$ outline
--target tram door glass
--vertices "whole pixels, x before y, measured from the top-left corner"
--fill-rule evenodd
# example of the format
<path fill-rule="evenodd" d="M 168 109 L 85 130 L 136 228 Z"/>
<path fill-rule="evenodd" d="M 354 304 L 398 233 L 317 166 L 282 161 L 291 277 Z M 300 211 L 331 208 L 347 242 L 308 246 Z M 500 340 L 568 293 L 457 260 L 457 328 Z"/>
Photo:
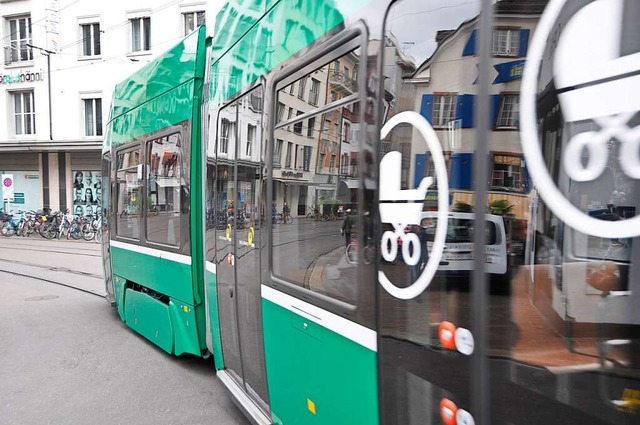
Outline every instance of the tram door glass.
<path fill-rule="evenodd" d="M 489 272 L 490 295 L 488 319 L 491 391 L 491 424 L 518 423 L 611 424 L 640 422 L 640 339 L 638 260 L 640 244 L 632 234 L 640 199 L 637 133 L 640 105 L 636 100 L 624 104 L 630 93 L 638 91 L 638 83 L 622 74 L 638 71 L 640 3 L 633 1 L 599 1 L 567 0 L 554 16 L 545 2 L 528 1 L 495 3 L 491 66 L 498 72 L 490 88 L 489 175 L 490 185 L 486 202 L 489 213 L 502 218 L 507 241 L 507 267 L 503 275 Z M 521 78 L 524 60 L 525 74 L 532 73 L 531 84 Z M 632 68 L 624 68 L 623 61 L 634 61 Z M 514 407 L 520 400 L 538 400 Z M 613 235 L 615 227 L 622 228 L 622 234 Z M 550 21 L 543 25 L 543 12 Z"/>
<path fill-rule="evenodd" d="M 260 190 L 262 145 L 261 141 L 262 117 L 262 87 L 258 87 L 220 110 L 217 122 L 217 161 L 213 186 L 214 195 L 208 215 L 209 227 L 215 227 L 215 235 L 219 316 L 225 367 L 251 397 L 265 408 L 268 401 L 262 337 L 260 281 L 260 234 L 264 220 L 264 208 L 260 209 L 261 195 Z"/>
<path fill-rule="evenodd" d="M 418 120 L 431 126 L 437 137 L 422 134 L 414 123 L 401 123 L 392 128 L 380 145 L 380 226 L 382 238 L 380 272 L 388 282 L 396 287 L 398 293 L 381 288 L 379 302 L 379 357 L 381 364 L 382 421 L 386 424 L 443 423 L 443 415 L 455 417 L 456 409 L 470 411 L 470 346 L 456 345 L 456 339 L 472 327 L 470 279 L 472 275 L 474 218 L 471 209 L 474 190 L 471 165 L 474 157 L 476 132 L 472 120 L 477 88 L 477 55 L 471 51 L 476 39 L 479 2 L 441 1 L 405 0 L 392 4 L 385 23 L 382 77 L 385 92 L 383 126 L 391 120 L 408 121 L 401 113 L 410 111 L 420 115 Z M 446 224 L 438 219 L 438 191 L 448 178 L 449 188 L 444 194 L 449 204 L 448 226 L 444 242 L 445 250 L 429 286 L 415 297 L 403 300 L 400 292 L 416 285 L 437 246 L 437 228 Z M 487 245 L 493 245 L 497 236 L 494 228 L 487 236 Z"/>
<path fill-rule="evenodd" d="M 307 289 L 353 305 L 358 305 L 357 286 L 352 283 L 358 279 L 359 238 L 370 243 L 371 222 L 367 205 L 359 200 L 359 155 L 363 148 L 359 145 L 360 107 L 357 74 L 361 61 L 360 49 L 354 49 L 317 68 L 278 90 L 273 156 L 273 192 L 271 210 L 275 222 L 272 230 L 273 250 L 273 272 L 278 277 Z M 368 264 L 372 262 L 372 254 L 367 254 Z"/>

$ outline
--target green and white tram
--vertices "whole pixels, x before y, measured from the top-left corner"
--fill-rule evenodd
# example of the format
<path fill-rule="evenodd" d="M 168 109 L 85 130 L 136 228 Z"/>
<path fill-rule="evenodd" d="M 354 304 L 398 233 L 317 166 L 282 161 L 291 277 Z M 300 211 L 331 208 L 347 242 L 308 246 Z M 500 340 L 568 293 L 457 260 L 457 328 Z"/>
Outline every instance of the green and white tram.
<path fill-rule="evenodd" d="M 172 355 L 213 356 L 218 377 L 248 418 L 256 424 L 640 424 L 640 244 L 634 242 L 640 231 L 635 212 L 640 205 L 639 102 L 630 94 L 640 91 L 640 6 L 635 0 L 233 0 L 219 10 L 211 38 L 202 27 L 116 86 L 103 153 L 105 232 L 103 251 L 107 292 L 124 323 Z"/>

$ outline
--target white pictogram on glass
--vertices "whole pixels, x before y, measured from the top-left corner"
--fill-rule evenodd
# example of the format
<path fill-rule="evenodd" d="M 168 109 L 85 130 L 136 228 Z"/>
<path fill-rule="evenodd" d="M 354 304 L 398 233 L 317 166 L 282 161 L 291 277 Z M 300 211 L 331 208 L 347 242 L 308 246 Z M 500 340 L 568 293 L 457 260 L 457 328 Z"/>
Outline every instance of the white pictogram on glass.
<path fill-rule="evenodd" d="M 394 230 L 384 231 L 381 241 L 381 254 L 386 261 L 394 261 L 398 255 L 398 240 L 402 241 L 402 255 L 406 265 L 415 266 L 421 257 L 421 251 L 427 247 L 422 247 L 416 234 L 403 232 L 407 225 L 420 224 L 422 209 L 427 190 L 433 183 L 433 177 L 424 177 L 417 188 L 402 190 L 400 178 L 402 157 L 400 152 L 393 151 L 386 154 L 380 163 L 380 216 L 382 222 L 391 224 Z M 410 299 L 416 297 L 428 287 L 436 271 L 443 253 L 448 217 L 448 183 L 446 165 L 438 137 L 426 119 L 416 112 L 408 111 L 396 115 L 389 120 L 381 130 L 381 138 L 384 139 L 394 127 L 402 123 L 410 124 L 418 130 L 426 142 L 435 166 L 438 190 L 438 217 L 435 237 L 427 263 L 418 279 L 406 288 L 399 288 L 390 281 L 383 271 L 379 271 L 378 277 L 381 284 L 390 294 L 399 299 Z"/>
<path fill-rule="evenodd" d="M 554 79 L 564 119 L 568 122 L 591 120 L 601 129 L 575 134 L 569 141 L 563 153 L 563 168 L 573 181 L 586 182 L 595 180 L 605 171 L 608 159 L 608 143 L 614 139 L 620 142 L 620 165 L 626 176 L 640 180 L 640 127 L 629 127 L 629 121 L 640 109 L 640 69 L 640 52 L 621 56 L 621 37 L 624 0 L 597 0 L 585 6 L 572 16 L 562 31 L 554 56 Z M 540 195 L 552 211 L 568 225 L 586 234 L 603 237 L 631 237 L 640 235 L 640 216 L 628 220 L 604 221 L 591 217 L 574 206 L 558 189 L 547 169 L 540 149 L 536 110 L 539 72 L 547 41 L 567 0 L 551 0 L 539 22 L 532 40 L 525 68 L 521 90 L 521 132 L 523 149 L 531 177 Z M 584 151 L 588 154 L 588 161 L 584 164 L 581 158 Z"/>

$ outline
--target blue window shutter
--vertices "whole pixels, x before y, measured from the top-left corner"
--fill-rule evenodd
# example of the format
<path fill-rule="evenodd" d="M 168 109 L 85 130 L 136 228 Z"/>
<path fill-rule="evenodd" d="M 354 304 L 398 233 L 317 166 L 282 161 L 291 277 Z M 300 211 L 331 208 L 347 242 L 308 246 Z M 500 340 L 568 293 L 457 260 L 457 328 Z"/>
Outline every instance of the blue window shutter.
<path fill-rule="evenodd" d="M 461 128 L 472 128 L 473 126 L 474 95 L 468 94 L 464 94 L 462 95 L 458 95 L 457 101 L 456 114 L 456 120 L 461 120 Z"/>
<path fill-rule="evenodd" d="M 491 95 L 491 97 L 490 123 L 489 124 L 491 129 L 495 128 L 496 127 L 496 123 L 498 116 L 501 101 L 501 97 L 500 93 L 495 95 Z"/>
<path fill-rule="evenodd" d="M 520 37 L 519 56 L 524 58 L 527 54 L 529 37 L 530 30 L 528 29 L 521 29 L 520 32 Z"/>
<path fill-rule="evenodd" d="M 525 160 L 522 160 L 522 165 L 523 163 L 522 170 L 522 181 L 524 188 L 525 193 L 529 193 L 530 189 L 530 179 L 526 165 L 526 164 Z"/>
<path fill-rule="evenodd" d="M 432 123 L 433 101 L 433 95 L 431 94 L 424 94 L 422 98 L 421 110 L 420 111 L 421 115 L 426 118 L 429 123 Z"/>
<path fill-rule="evenodd" d="M 463 50 L 463 52 L 462 56 L 472 56 L 475 54 L 476 46 L 477 31 L 474 29 L 471 33 Z"/>
<path fill-rule="evenodd" d="M 415 167 L 414 184 L 414 188 L 417 188 L 425 175 L 425 172 L 427 160 L 427 154 L 415 154 Z"/>
<path fill-rule="evenodd" d="M 451 189 L 472 190 L 472 167 L 473 153 L 458 153 L 452 155 L 450 171 L 450 180 L 449 184 Z"/>

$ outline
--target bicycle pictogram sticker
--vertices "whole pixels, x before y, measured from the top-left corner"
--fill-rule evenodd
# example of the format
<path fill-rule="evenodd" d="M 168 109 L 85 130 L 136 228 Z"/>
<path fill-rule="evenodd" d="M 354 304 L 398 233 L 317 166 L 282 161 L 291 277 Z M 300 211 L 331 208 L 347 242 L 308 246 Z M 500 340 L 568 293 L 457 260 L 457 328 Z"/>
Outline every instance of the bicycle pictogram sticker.
<path fill-rule="evenodd" d="M 562 164 L 567 176 L 577 182 L 589 182 L 598 179 L 607 168 L 610 142 L 619 142 L 619 163 L 624 174 L 631 179 L 640 179 L 640 126 L 632 127 L 630 122 L 640 109 L 640 52 L 622 55 L 621 41 L 624 0 L 597 0 L 584 6 L 571 17 L 563 28 L 553 55 L 553 75 L 559 102 L 565 122 L 571 123 L 589 120 L 599 129 L 581 132 L 572 136 L 564 149 Z M 585 234 L 609 238 L 626 238 L 640 235 L 640 216 L 620 221 L 604 221 L 590 216 L 576 207 L 559 189 L 547 169 L 539 143 L 537 108 L 538 82 L 546 48 L 567 0 L 551 0 L 544 12 L 532 38 L 521 87 L 521 137 L 523 151 L 531 177 L 541 197 L 553 213 L 569 226 Z M 583 164 L 582 155 L 585 150 L 589 159 Z"/>

